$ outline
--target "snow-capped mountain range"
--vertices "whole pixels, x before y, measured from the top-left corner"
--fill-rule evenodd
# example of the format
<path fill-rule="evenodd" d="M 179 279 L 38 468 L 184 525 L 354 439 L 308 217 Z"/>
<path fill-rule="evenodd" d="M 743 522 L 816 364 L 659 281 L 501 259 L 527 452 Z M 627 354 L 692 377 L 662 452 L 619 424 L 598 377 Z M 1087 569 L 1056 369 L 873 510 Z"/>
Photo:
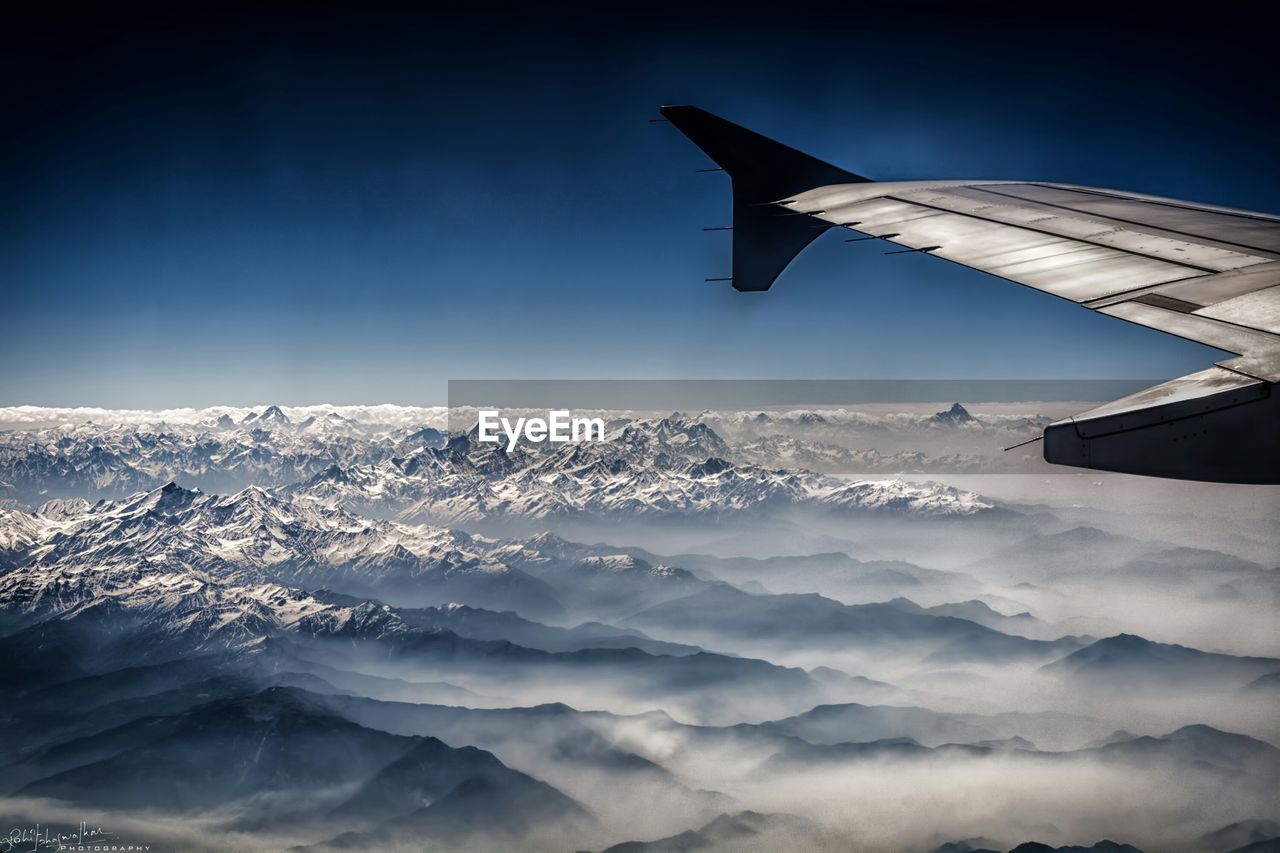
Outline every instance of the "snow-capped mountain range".
<path fill-rule="evenodd" d="M 0 508 L 0 600 L 8 627 L 110 612 L 142 617 L 194 648 L 248 645 L 279 631 L 380 636 L 410 631 L 396 611 L 369 601 L 388 601 L 399 607 L 430 607 L 456 601 L 556 622 L 567 607 L 582 617 L 615 616 L 620 590 L 649 605 L 695 590 L 701 581 L 681 569 L 652 564 L 624 552 L 573 551 L 559 539 L 499 540 L 437 525 L 490 520 L 571 518 L 624 519 L 734 517 L 779 507 L 840 513 L 889 512 L 927 519 L 992 513 L 995 505 L 972 493 L 937 484 L 896 480 L 850 482 L 803 471 L 729 462 L 735 451 L 707 424 L 678 417 L 614 422 L 606 441 L 544 449 L 479 443 L 474 433 L 448 438 L 429 427 L 374 431 L 332 411 L 299 420 L 275 406 L 238 417 L 222 411 L 216 421 L 150 432 L 125 426 L 102 429 L 89 424 L 4 435 L 0 465 L 7 487 L 28 499 L 46 483 L 63 485 L 36 510 Z M 157 481 L 172 472 L 219 485 L 264 482 L 218 493 Z M 113 496 L 91 503 L 75 493 Z"/>
<path fill-rule="evenodd" d="M 538 453 L 518 448 L 509 453 L 497 445 L 475 441 L 475 433 L 453 437 L 443 450 L 424 450 L 407 459 L 391 459 L 375 465 L 334 466 L 289 491 L 296 500 L 365 510 L 378 505 L 395 511 L 401 520 L 455 523 L 491 518 L 535 519 L 579 515 L 601 519 L 720 516 L 790 508 L 830 511 L 896 511 L 925 516 L 960 516 L 992 511 L 995 505 L 973 493 L 934 483 L 915 484 L 900 480 L 850 482 L 805 471 L 728 462 L 733 450 L 706 424 L 674 417 L 624 423 L 601 442 L 567 446 L 562 450 Z"/>
<path fill-rule="evenodd" d="M 1 530 L 25 532 L 28 547 L 17 568 L 0 576 L 0 597 L 7 626 L 16 628 L 54 617 L 70 621 L 92 610 L 144 618 L 158 643 L 181 640 L 191 647 L 237 648 L 283 629 L 333 634 L 357 626 L 374 634 L 406 630 L 390 612 L 369 604 L 334 606 L 278 580 L 288 572 L 275 569 L 284 564 L 297 565 L 318 548 L 340 546 L 343 519 L 314 512 L 305 518 L 290 515 L 285 506 L 256 488 L 231 497 L 210 496 L 170 485 L 123 500 L 70 506 L 68 501 L 30 516 L 10 511 Z"/>
<path fill-rule="evenodd" d="M 172 631 L 197 631 L 231 646 L 284 628 L 333 633 L 354 628 L 381 634 L 405 630 L 395 614 L 365 605 L 335 604 L 332 598 L 305 591 L 329 589 L 416 606 L 459 600 L 553 618 L 561 608 L 545 581 L 521 568 L 555 563 L 587 576 L 601 575 L 614 584 L 639 575 L 667 582 L 672 590 L 687 591 L 693 576 L 683 570 L 649 564 L 628 553 L 587 552 L 548 534 L 525 541 L 501 540 L 434 526 L 358 517 L 339 506 L 355 495 L 370 501 L 384 484 L 368 477 L 339 477 L 330 472 L 291 497 L 253 486 L 231 495 L 208 494 L 171 484 L 115 501 L 55 500 L 33 513 L 0 510 L 0 595 L 9 623 L 76 615 L 81 608 L 120 605 L 132 612 L 161 618 Z M 536 502 L 509 499 L 503 511 L 564 511 L 572 507 L 620 507 L 639 514 L 702 506 L 719 513 L 776 499 L 858 510 L 894 510 L 927 516 L 976 513 L 991 507 L 978 496 L 948 488 L 899 482 L 843 484 L 808 475 L 750 469 L 743 473 L 724 462 L 690 463 L 677 455 L 642 469 L 648 480 L 638 496 L 623 502 L 638 447 L 651 455 L 654 443 L 687 447 L 715 440 L 709 430 L 661 422 L 650 433 L 628 427 L 612 453 L 597 446 L 563 458 L 553 454 L 507 471 L 502 451 L 472 450 L 464 436 L 445 449 L 462 471 L 446 471 L 445 456 L 415 469 L 386 464 L 401 484 L 408 469 L 422 488 L 405 515 L 425 515 L 431 500 L 475 513 L 484 508 L 476 499 L 516 493 L 524 483 L 543 484 Z M 677 433 L 684 441 L 662 442 Z"/>
<path fill-rule="evenodd" d="M 359 423 L 332 410 L 295 420 L 276 405 L 235 418 L 226 412 L 194 423 L 158 422 L 104 426 L 92 422 L 0 433 L 0 496 L 33 506 L 55 497 L 120 498 L 176 479 L 209 491 L 232 492 L 249 485 L 269 487 L 287 485 L 312 476 L 331 465 L 371 463 L 443 443 L 444 434 L 430 426 L 391 427 L 373 422 Z"/>
<path fill-rule="evenodd" d="M 916 450 L 884 453 L 873 448 L 855 449 L 819 440 L 812 440 L 786 434 L 765 436 L 737 445 L 735 458 L 754 464 L 768 466 L 799 467 L 820 472 L 862 471 L 867 472 L 879 471 L 921 473 L 944 471 L 951 473 L 975 473 L 991 468 L 990 460 L 978 454 L 960 453 L 932 455 Z"/>
<path fill-rule="evenodd" d="M 27 508 L 54 498 L 121 498 L 174 481 L 209 492 L 232 493 L 251 485 L 279 489 L 299 503 L 341 507 L 363 514 L 415 522 L 458 523 L 498 518 L 537 519 L 577 515 L 611 519 L 725 515 L 788 507 L 836 511 L 898 511 L 931 516 L 970 515 L 991 510 L 993 505 L 974 494 L 936 484 L 916 484 L 898 480 L 850 482 L 805 471 L 803 463 L 820 455 L 823 449 L 760 443 L 734 448 L 704 422 L 680 417 L 613 421 L 606 441 L 548 447 L 521 445 L 509 453 L 501 445 L 477 442 L 475 432 L 448 437 L 434 428 L 365 426 L 331 410 L 299 421 L 275 405 L 236 418 L 224 411 L 213 422 L 150 427 L 79 425 L 0 435 L 0 494 Z M 802 467 L 779 467 L 772 459 Z"/>
<path fill-rule="evenodd" d="M 866 430 L 889 431 L 930 429 L 942 431 L 960 429 L 971 431 L 991 430 L 1016 431 L 1043 426 L 1051 422 L 1051 418 L 1038 414 L 984 413 L 980 416 L 973 415 L 963 404 L 956 402 L 947 408 L 933 413 L 878 411 L 833 407 L 808 409 L 800 408 L 777 411 L 752 410 L 734 411 L 707 411 L 700 414 L 699 418 L 715 426 L 736 429 L 768 430 L 774 428 L 785 428 L 811 432 L 829 431 L 840 427 Z"/>
<path fill-rule="evenodd" d="M 393 404 L 365 405 L 341 405 L 320 404 L 303 406 L 260 405 L 256 406 L 215 406 L 203 408 L 173 408 L 156 410 L 136 409 L 111 409 L 95 407 L 50 407 L 29 405 L 0 407 L 0 429 L 27 429 L 54 426 L 76 426 L 90 424 L 109 426 L 154 427 L 161 425 L 176 427 L 198 427 L 218 424 L 224 417 L 230 425 L 250 422 L 273 409 L 292 423 L 304 424 L 311 418 L 322 419 L 334 416 L 360 424 L 383 429 L 428 425 L 443 429 L 447 419 L 447 409 L 443 406 L 422 407 Z"/>
<path fill-rule="evenodd" d="M 27 657 L 40 672 L 65 664 L 73 675 L 229 652 L 267 660 L 300 647 L 327 658 L 335 654 L 381 657 L 411 675 L 430 665 L 467 679 L 489 680 L 488 694 L 513 677 L 534 678 L 541 668 L 585 667 L 583 676 L 621 689 L 621 696 L 651 697 L 684 690 L 695 673 L 723 680 L 726 691 L 790 688 L 800 705 L 887 689 L 864 679 L 821 679 L 793 669 L 652 639 L 638 629 L 619 629 L 601 622 L 717 585 L 676 567 L 657 565 L 608 546 L 576 546 L 549 535 L 526 540 L 497 540 L 438 528 L 359 518 L 342 510 L 295 502 L 255 487 L 224 497 L 170 485 L 118 501 L 60 502 L 29 515 L 10 510 L 3 518 L 13 568 L 0 573 L 0 637 L 15 668 Z"/>
<path fill-rule="evenodd" d="M 76 615 L 79 608 L 119 604 L 134 613 L 144 613 L 177 630 L 200 629 L 208 638 L 230 646 L 286 628 L 331 633 L 358 628 L 378 634 L 405 630 L 395 615 L 367 604 L 335 604 L 333 596 L 306 593 L 327 588 L 422 603 L 462 599 L 538 612 L 540 601 L 551 598 L 544 584 L 508 563 L 537 558 L 522 546 L 444 529 L 359 518 L 337 509 L 290 501 L 254 486 L 230 496 L 209 495 L 172 484 L 119 501 L 56 502 L 32 515 L 8 510 L 0 519 L 0 539 L 13 569 L 0 576 L 0 598 L 10 622 Z"/>

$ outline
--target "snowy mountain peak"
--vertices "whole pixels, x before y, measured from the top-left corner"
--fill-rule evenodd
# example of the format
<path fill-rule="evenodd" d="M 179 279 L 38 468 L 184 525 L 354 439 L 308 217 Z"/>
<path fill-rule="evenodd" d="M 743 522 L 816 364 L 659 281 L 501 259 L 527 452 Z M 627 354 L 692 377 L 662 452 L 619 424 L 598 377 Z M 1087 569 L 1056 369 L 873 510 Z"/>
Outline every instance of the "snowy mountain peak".
<path fill-rule="evenodd" d="M 292 422 L 279 406 L 271 405 L 260 415 L 257 421 L 260 424 L 288 425 Z"/>
<path fill-rule="evenodd" d="M 948 410 L 934 414 L 931 419 L 933 422 L 948 425 L 956 425 L 977 421 L 962 404 L 956 402 Z"/>
<path fill-rule="evenodd" d="M 835 487 L 821 495 L 820 502 L 828 506 L 846 509 L 875 510 L 897 510 L 916 515 L 933 516 L 949 516 L 970 515 L 994 509 L 994 505 L 975 493 L 934 482 L 912 482 L 900 479 L 856 482 Z"/>
<path fill-rule="evenodd" d="M 203 494 L 197 489 L 187 489 L 171 481 L 159 488 L 119 503 L 126 513 L 137 511 L 152 513 L 169 514 L 186 508 Z"/>
<path fill-rule="evenodd" d="M 52 499 L 38 507 L 35 515 L 54 521 L 58 521 L 84 514 L 89 508 L 91 504 L 82 498 Z"/>
<path fill-rule="evenodd" d="M 722 473 L 733 468 L 732 463 L 720 458 L 712 457 L 707 459 L 703 462 L 692 465 L 688 470 L 689 476 L 696 478 L 714 476 Z"/>
<path fill-rule="evenodd" d="M 556 553 L 564 551 L 571 543 L 550 531 L 545 531 L 525 540 L 525 544 L 531 549 Z"/>

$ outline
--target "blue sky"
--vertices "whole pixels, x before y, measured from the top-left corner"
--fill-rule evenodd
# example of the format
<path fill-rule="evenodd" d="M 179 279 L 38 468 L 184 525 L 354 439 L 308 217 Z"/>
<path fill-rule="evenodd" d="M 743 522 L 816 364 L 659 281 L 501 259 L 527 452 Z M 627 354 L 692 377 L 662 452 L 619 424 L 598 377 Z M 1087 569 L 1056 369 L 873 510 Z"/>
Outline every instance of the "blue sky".
<path fill-rule="evenodd" d="M 788 18 L 638 6 L 621 18 L 572 7 L 480 17 L 401 12 L 349 13 L 331 5 L 302 21 L 283 11 L 129 14 L 81 22 L 71 32 L 37 19 L 11 33 L 5 72 L 27 82 L 5 97 L 17 131 L 0 143 L 7 197 L 1 222 L 0 404 L 159 406 L 256 403 L 443 402 L 447 378 L 1163 378 L 1208 366 L 1217 352 L 1098 315 L 1053 298 L 923 256 L 887 256 L 828 234 L 800 257 L 768 295 L 740 294 L 702 279 L 728 273 L 729 236 L 700 230 L 728 222 L 726 178 L 693 173 L 707 161 L 671 126 L 646 122 L 660 103 L 693 103 L 871 178 L 984 177 L 1062 181 L 1133 190 L 1270 211 L 1280 210 L 1280 182 L 1274 164 L 1276 82 L 1256 44 L 1257 23 L 1228 16 L 1182 23 L 1081 12 L 1068 21 L 1019 17 L 1016 5 L 906 4 Z"/>

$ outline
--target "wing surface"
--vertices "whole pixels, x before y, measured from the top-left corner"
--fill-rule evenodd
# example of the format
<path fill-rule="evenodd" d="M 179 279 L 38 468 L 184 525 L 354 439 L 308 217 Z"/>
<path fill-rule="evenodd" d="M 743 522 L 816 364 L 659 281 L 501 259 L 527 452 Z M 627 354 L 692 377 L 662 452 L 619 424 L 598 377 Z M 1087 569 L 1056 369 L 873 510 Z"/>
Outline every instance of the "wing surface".
<path fill-rule="evenodd" d="M 1066 299 L 1097 312 L 1205 344 L 1235 355 L 1211 367 L 1051 425 L 1044 432 L 1044 454 L 1047 461 L 1082 467 L 1195 480 L 1280 484 L 1280 292 L 1280 216 L 1121 191 L 1055 183 L 993 180 L 877 182 L 835 167 L 699 109 L 687 106 L 662 108 L 662 113 L 732 177 L 734 198 L 733 286 L 740 291 L 767 291 L 793 258 L 825 228 L 855 232 L 857 240 L 876 240 L 935 256 Z"/>

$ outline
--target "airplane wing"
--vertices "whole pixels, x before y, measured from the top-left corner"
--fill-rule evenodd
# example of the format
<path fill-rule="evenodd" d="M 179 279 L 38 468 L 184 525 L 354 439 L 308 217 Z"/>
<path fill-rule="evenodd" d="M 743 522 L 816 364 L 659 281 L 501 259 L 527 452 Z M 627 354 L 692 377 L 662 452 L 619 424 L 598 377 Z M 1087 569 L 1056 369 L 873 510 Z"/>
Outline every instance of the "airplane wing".
<path fill-rule="evenodd" d="M 728 172 L 734 184 L 733 287 L 746 291 L 765 291 L 796 255 L 827 228 L 845 228 L 853 239 L 876 240 L 935 256 L 1070 300 L 1089 309 L 1237 354 L 1213 366 L 1051 425 L 1044 431 L 1044 458 L 1058 464 L 1167 477 L 1225 482 L 1280 484 L 1280 393 L 1272 393 L 1280 379 L 1280 216 L 1092 187 L 1025 181 L 938 181 L 876 182 L 834 167 L 693 107 L 663 107 L 662 114 Z"/>

